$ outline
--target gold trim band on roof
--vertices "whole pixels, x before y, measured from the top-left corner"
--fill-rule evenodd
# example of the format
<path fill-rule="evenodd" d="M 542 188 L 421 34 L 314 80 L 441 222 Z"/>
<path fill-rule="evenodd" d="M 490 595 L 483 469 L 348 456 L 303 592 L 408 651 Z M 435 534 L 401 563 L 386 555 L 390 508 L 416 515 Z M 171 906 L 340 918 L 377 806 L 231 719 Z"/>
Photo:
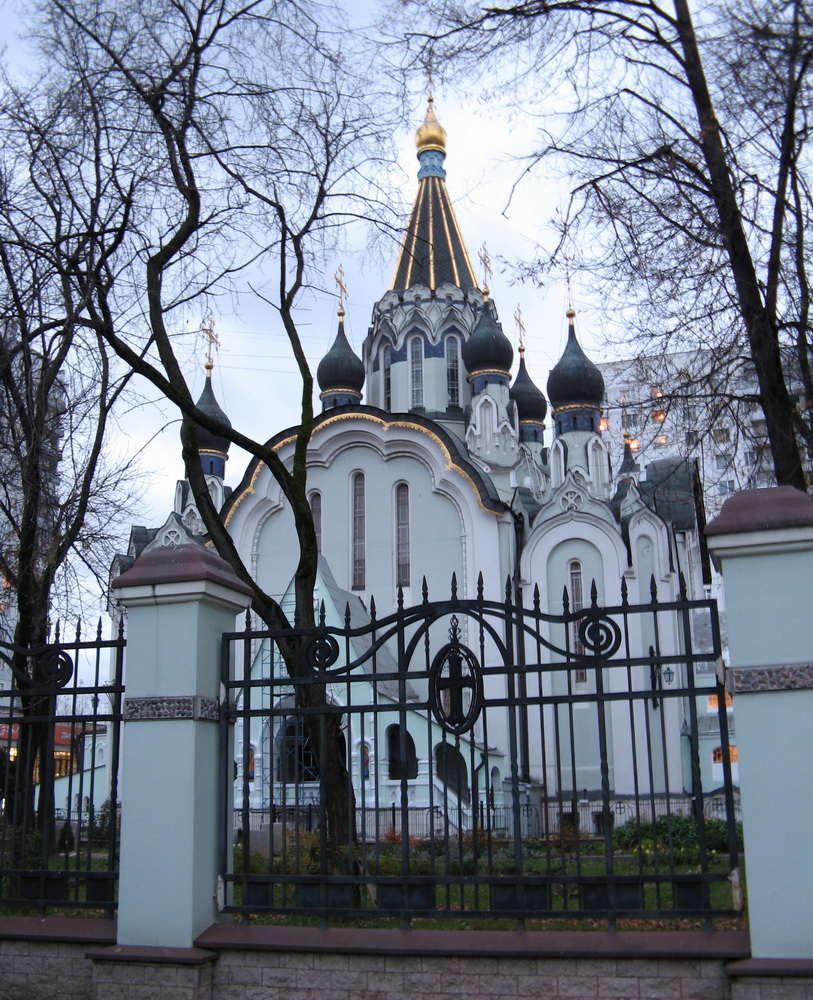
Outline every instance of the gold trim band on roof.
<path fill-rule="evenodd" d="M 455 470 L 470 486 L 477 500 L 478 505 L 484 512 L 501 518 L 503 512 L 494 510 L 483 503 L 478 486 L 469 474 L 459 464 L 455 462 L 449 449 L 440 437 L 428 428 L 408 420 L 387 421 L 372 414 L 349 411 L 335 414 L 322 421 L 314 430 L 314 434 L 336 422 L 351 419 L 366 420 L 378 425 L 385 431 L 391 428 L 409 429 L 420 432 L 436 443 L 445 457 L 445 467 L 447 471 Z M 224 526 L 228 526 L 235 512 L 247 495 L 255 492 L 256 481 L 265 464 L 258 461 L 248 486 L 234 500 L 224 521 Z M 292 434 L 277 443 L 273 449 L 277 454 L 285 446 L 296 440 L 296 435 Z"/>
<path fill-rule="evenodd" d="M 572 403 L 570 404 L 564 404 L 558 407 L 554 407 L 553 414 L 555 415 L 560 412 L 577 409 L 589 409 L 601 412 L 601 407 L 593 404 L 581 403 Z"/>

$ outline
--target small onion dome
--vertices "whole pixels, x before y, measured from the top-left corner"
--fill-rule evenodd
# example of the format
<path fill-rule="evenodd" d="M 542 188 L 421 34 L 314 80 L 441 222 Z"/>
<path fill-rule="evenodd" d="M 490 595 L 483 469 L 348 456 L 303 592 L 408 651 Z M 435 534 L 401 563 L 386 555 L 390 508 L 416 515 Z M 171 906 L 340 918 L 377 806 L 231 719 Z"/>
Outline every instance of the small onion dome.
<path fill-rule="evenodd" d="M 336 337 L 330 349 L 320 362 L 317 369 L 317 380 L 321 391 L 320 398 L 324 400 L 329 396 L 336 397 L 337 403 L 360 402 L 365 375 L 364 365 L 361 360 L 353 351 L 346 337 L 344 329 L 344 310 L 340 308 L 338 329 Z"/>
<path fill-rule="evenodd" d="M 415 139 L 418 157 L 422 153 L 428 151 L 435 151 L 445 154 L 447 133 L 436 117 L 433 105 L 434 100 L 431 94 L 428 99 L 428 107 L 424 122 L 416 131 Z"/>
<path fill-rule="evenodd" d="M 547 394 L 554 411 L 561 407 L 582 407 L 600 410 L 604 395 L 604 379 L 596 365 L 588 359 L 577 341 L 575 331 L 575 312 L 571 307 L 567 312 L 569 323 L 568 340 L 562 356 L 550 373 L 547 384 Z"/>
<path fill-rule="evenodd" d="M 528 374 L 525 364 L 524 356 L 525 350 L 524 346 L 519 347 L 520 356 L 519 371 L 509 391 L 509 396 L 516 404 L 520 421 L 531 421 L 543 423 L 547 413 L 547 402 L 543 393 L 535 384 Z"/>
<path fill-rule="evenodd" d="M 513 347 L 496 321 L 487 300 L 481 312 L 473 333 L 462 349 L 462 357 L 469 376 L 482 375 L 495 375 L 506 380 L 510 377 L 510 371 L 513 360 Z"/>
<path fill-rule="evenodd" d="M 205 366 L 206 370 L 206 376 L 204 388 L 196 404 L 198 408 L 208 415 L 221 421 L 230 427 L 232 426 L 228 417 L 218 403 L 213 392 L 211 375 L 213 366 L 211 362 L 207 361 Z M 215 434 L 203 427 L 197 426 L 198 451 L 202 452 L 214 452 L 226 457 L 231 443 L 227 438 Z"/>

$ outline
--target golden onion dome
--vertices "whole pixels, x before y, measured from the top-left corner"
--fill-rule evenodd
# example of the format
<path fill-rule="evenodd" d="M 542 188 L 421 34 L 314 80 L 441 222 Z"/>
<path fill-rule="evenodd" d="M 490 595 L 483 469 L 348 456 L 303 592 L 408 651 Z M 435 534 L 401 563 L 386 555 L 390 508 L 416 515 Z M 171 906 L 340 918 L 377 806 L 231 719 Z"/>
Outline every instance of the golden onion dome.
<path fill-rule="evenodd" d="M 445 154 L 447 133 L 436 117 L 433 105 L 433 98 L 430 94 L 428 101 L 428 107 L 424 122 L 416 131 L 416 143 L 418 155 L 425 151 L 434 150 Z"/>

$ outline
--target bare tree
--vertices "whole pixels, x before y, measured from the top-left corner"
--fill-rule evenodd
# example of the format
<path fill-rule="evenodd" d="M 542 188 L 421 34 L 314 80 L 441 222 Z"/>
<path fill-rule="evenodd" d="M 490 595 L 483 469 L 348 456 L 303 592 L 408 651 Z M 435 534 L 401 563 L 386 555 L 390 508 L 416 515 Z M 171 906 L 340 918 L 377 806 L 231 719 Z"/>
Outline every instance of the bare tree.
<path fill-rule="evenodd" d="M 419 15 L 415 35 L 423 57 L 476 61 L 481 74 L 484 57 L 492 57 L 509 91 L 531 87 L 537 100 L 536 113 L 546 124 L 529 168 L 557 163 L 576 181 L 555 252 L 527 268 L 533 274 L 573 256 L 598 279 L 605 300 L 637 304 L 640 312 L 628 322 L 645 342 L 645 352 L 703 348 L 754 366 L 777 480 L 806 489 L 798 439 L 813 449 L 810 411 L 799 412 L 789 390 L 782 349 L 793 348 L 795 372 L 811 402 L 807 228 L 811 202 L 806 181 L 810 105 L 811 13 L 804 0 L 707 3 L 694 18 L 686 0 L 659 3 L 654 0 L 533 0 L 505 6 L 432 2 L 413 4 Z"/>
<path fill-rule="evenodd" d="M 87 153 L 98 137 L 92 129 L 77 129 L 73 93 L 51 87 L 45 100 L 20 93 L 5 79 L 2 98 L 0 189 L 0 526 L 0 565 L 5 593 L 7 632 L 13 631 L 12 669 L 16 675 L 23 712 L 36 721 L 21 728 L 16 767 L 18 823 L 28 825 L 33 803 L 33 774 L 39 773 L 38 817 L 43 832 L 53 824 L 53 757 L 50 753 L 46 718 L 53 713 L 56 695 L 41 692 L 51 679 L 39 675 L 42 660 L 36 655 L 49 642 L 54 604 L 87 573 L 101 581 L 117 529 L 135 509 L 133 472 L 130 463 L 113 460 L 105 447 L 108 425 L 131 376 L 98 335 L 87 327 L 87 297 L 67 276 L 64 260 L 92 260 L 104 243 L 97 234 L 121 232 L 123 219 L 106 213 L 102 179 L 84 171 Z M 80 184 L 85 194 L 81 204 L 72 194 Z"/>
<path fill-rule="evenodd" d="M 84 121 L 98 129 L 99 143 L 88 154 L 84 170 L 105 179 L 105 197 L 121 224 L 116 242 L 107 231 L 95 232 L 103 249 L 95 253 L 58 254 L 60 273 L 84 295 L 83 326 L 181 409 L 184 464 L 202 519 L 218 551 L 252 589 L 254 611 L 272 627 L 291 627 L 278 604 L 256 582 L 242 561 L 209 496 L 198 456 L 197 427 L 223 436 L 267 464 L 291 506 L 301 551 L 294 584 L 299 625 L 314 624 L 313 594 L 317 559 L 316 537 L 306 494 L 306 453 L 313 425 L 313 380 L 297 326 L 297 302 L 348 220 L 385 216 L 389 200 L 379 196 L 378 163 L 387 150 L 390 123 L 352 71 L 352 37 L 329 10 L 319 10 L 333 21 L 318 23 L 308 7 L 271 0 L 188 0 L 122 3 L 106 10 L 87 0 L 53 0 L 43 5 L 38 38 L 52 65 L 68 80 Z M 285 466 L 273 449 L 197 408 L 177 354 L 175 332 L 189 305 L 205 295 L 234 289 L 237 279 L 260 278 L 264 298 L 277 312 L 301 376 L 301 411 L 292 467 Z M 338 716 L 308 714 L 312 744 L 319 747 L 330 846 L 337 847 L 354 841 L 354 813 Z M 293 641 L 280 648 L 290 673 L 310 680 L 312 668 L 301 663 Z M 299 685 L 299 701 L 310 708 L 328 705 L 324 685 Z M 84 205 L 84 190 L 74 185 L 71 198 Z"/>

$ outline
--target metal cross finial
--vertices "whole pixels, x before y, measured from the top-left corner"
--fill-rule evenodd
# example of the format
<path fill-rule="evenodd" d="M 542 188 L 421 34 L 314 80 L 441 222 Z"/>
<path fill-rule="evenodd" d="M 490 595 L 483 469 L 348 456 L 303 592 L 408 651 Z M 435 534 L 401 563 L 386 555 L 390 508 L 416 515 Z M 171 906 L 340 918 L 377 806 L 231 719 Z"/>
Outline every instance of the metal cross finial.
<path fill-rule="evenodd" d="M 484 291 L 488 293 L 489 284 L 490 280 L 493 275 L 493 271 L 490 263 L 490 259 L 485 241 L 478 255 L 483 268 L 484 284 Z"/>
<path fill-rule="evenodd" d="M 339 309 L 340 313 L 344 313 L 344 299 L 347 294 L 347 288 L 344 279 L 344 274 L 343 267 L 340 263 L 338 270 L 334 276 L 338 288 L 339 300 Z"/>
<path fill-rule="evenodd" d="M 429 101 L 432 101 L 434 92 L 434 79 L 431 60 L 431 57 L 426 69 L 427 76 L 428 94 Z"/>
<path fill-rule="evenodd" d="M 207 343 L 207 352 L 206 367 L 210 370 L 213 365 L 212 350 L 213 346 L 219 349 L 219 339 L 214 331 L 214 319 L 211 311 L 204 319 L 201 325 L 201 332 Z"/>
<path fill-rule="evenodd" d="M 518 331 L 519 338 L 520 350 L 524 351 L 524 344 L 525 326 L 522 318 L 521 307 L 518 303 L 515 311 L 514 316 Z"/>

